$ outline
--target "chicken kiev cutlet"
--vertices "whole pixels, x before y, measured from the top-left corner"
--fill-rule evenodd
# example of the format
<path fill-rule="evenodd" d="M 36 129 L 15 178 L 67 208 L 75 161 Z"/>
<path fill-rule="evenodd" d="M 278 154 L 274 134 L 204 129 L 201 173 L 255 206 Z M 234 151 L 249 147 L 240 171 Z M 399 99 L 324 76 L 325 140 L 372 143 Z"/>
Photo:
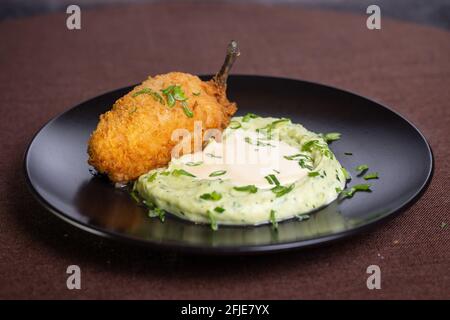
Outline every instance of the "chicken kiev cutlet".
<path fill-rule="evenodd" d="M 133 180 L 152 169 L 167 165 L 171 158 L 171 150 L 179 141 L 172 141 L 172 133 L 177 129 L 186 129 L 193 133 L 195 121 L 202 121 L 202 135 L 205 130 L 216 128 L 222 130 L 227 126 L 231 117 L 237 110 L 235 103 L 229 101 L 226 96 L 226 81 L 230 70 L 239 53 L 236 41 L 232 41 L 228 47 L 225 61 L 219 73 L 208 81 L 203 81 L 198 77 L 187 73 L 175 72 L 150 77 L 127 94 L 116 101 L 111 110 L 101 115 L 100 120 L 88 143 L 89 164 L 93 166 L 99 173 L 106 174 L 114 183 L 125 183 Z"/>

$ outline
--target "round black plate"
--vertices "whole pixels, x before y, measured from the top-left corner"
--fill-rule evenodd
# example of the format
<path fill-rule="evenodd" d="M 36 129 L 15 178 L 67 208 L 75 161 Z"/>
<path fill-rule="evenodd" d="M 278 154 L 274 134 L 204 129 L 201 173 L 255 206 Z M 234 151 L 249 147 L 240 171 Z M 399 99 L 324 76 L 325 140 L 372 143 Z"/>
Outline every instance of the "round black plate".
<path fill-rule="evenodd" d="M 310 246 L 344 237 L 359 231 L 391 215 L 415 199 L 426 185 L 432 174 L 432 156 L 430 148 L 422 134 L 410 123 L 398 114 L 375 102 L 349 92 L 326 86 L 298 80 L 257 76 L 230 76 L 228 94 L 231 100 L 238 102 L 239 116 L 251 112 L 264 116 L 287 117 L 315 132 L 342 132 L 342 139 L 332 143 L 331 147 L 340 162 L 353 173 L 353 178 L 349 185 L 366 182 L 350 169 L 360 164 L 368 164 L 371 171 L 378 171 L 381 179 L 373 181 L 373 193 L 358 193 L 351 199 L 336 201 L 312 214 L 310 219 L 305 221 L 290 220 L 280 223 L 277 232 L 268 225 L 253 227 L 221 227 L 215 232 L 205 225 L 198 225 L 170 217 L 163 223 L 156 219 L 148 218 L 144 209 L 138 206 L 126 192 L 116 189 L 104 179 L 92 175 L 88 166 L 86 149 L 89 136 L 96 126 L 100 114 L 108 110 L 116 99 L 128 92 L 132 87 L 123 88 L 100 96 L 79 105 L 52 120 L 39 131 L 28 148 L 25 159 L 25 168 L 28 181 L 34 194 L 48 209 L 59 217 L 83 229 L 105 237 L 130 241 L 155 247 L 181 249 L 188 251 L 215 253 L 265 252 Z M 344 155 L 349 151 L 354 155 Z"/>

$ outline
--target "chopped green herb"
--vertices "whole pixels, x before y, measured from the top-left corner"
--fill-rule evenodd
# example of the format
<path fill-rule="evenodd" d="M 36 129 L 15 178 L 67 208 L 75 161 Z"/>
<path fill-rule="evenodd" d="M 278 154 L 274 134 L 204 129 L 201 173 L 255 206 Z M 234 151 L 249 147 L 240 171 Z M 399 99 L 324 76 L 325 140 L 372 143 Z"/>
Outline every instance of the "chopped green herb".
<path fill-rule="evenodd" d="M 142 94 L 148 94 L 152 96 L 155 101 L 159 102 L 164 105 L 165 104 L 163 99 L 161 95 L 155 91 L 149 88 L 145 88 L 136 92 L 131 96 L 134 97 L 135 97 Z"/>
<path fill-rule="evenodd" d="M 284 118 L 276 120 L 262 128 L 257 129 L 256 131 L 259 132 L 266 132 L 269 137 L 270 137 L 273 130 L 277 128 L 286 123 L 290 122 L 290 119 Z"/>
<path fill-rule="evenodd" d="M 219 212 L 217 213 L 222 213 L 226 210 L 224 208 L 220 207 L 215 207 L 214 211 Z"/>
<path fill-rule="evenodd" d="M 192 118 L 194 115 L 193 113 L 186 104 L 184 100 L 182 103 L 182 107 L 185 114 L 188 118 Z"/>
<path fill-rule="evenodd" d="M 278 174 L 280 174 L 280 171 L 273 169 L 274 172 Z"/>
<path fill-rule="evenodd" d="M 270 175 L 265 176 L 265 178 L 268 182 L 270 184 L 280 185 L 280 182 L 279 181 L 274 174 L 270 174 Z"/>
<path fill-rule="evenodd" d="M 312 159 L 309 155 L 298 153 L 300 154 L 296 154 L 289 156 L 284 156 L 285 159 L 290 160 L 298 160 L 300 158 L 304 158 L 309 160 L 313 160 Z"/>
<path fill-rule="evenodd" d="M 328 133 L 323 136 L 324 140 L 328 143 L 332 142 L 333 141 L 339 140 L 341 136 L 341 134 L 336 132 L 331 132 L 333 133 Z"/>
<path fill-rule="evenodd" d="M 345 169 L 347 168 L 342 167 L 342 171 L 346 180 L 351 180 L 351 176 L 347 170 Z"/>
<path fill-rule="evenodd" d="M 159 217 L 160 221 L 163 222 L 165 221 L 165 211 L 157 207 L 152 208 L 154 209 L 149 209 L 148 214 L 148 216 L 152 218 L 155 217 Z"/>
<path fill-rule="evenodd" d="M 173 107 L 174 106 L 176 102 L 173 96 L 174 95 L 168 95 L 166 99 L 167 99 L 167 103 L 169 107 Z"/>
<path fill-rule="evenodd" d="M 213 193 L 206 193 L 201 195 L 200 198 L 204 200 L 218 201 L 218 199 L 219 201 L 222 197 L 223 196 L 215 191 L 211 192 Z"/>
<path fill-rule="evenodd" d="M 310 177 L 315 177 L 320 175 L 320 173 L 318 172 L 309 172 L 308 175 Z"/>
<path fill-rule="evenodd" d="M 342 192 L 342 189 L 340 187 L 336 187 L 335 190 L 337 194 L 338 192 L 338 194 Z"/>
<path fill-rule="evenodd" d="M 297 160 L 298 157 L 302 156 L 302 154 L 293 154 L 295 155 L 288 156 L 284 156 L 285 159 L 290 160 Z"/>
<path fill-rule="evenodd" d="M 201 161 L 198 162 L 190 162 L 184 163 L 188 166 L 198 166 L 204 163 Z"/>
<path fill-rule="evenodd" d="M 223 157 L 219 156 L 217 156 L 211 153 L 206 153 L 206 156 L 213 158 L 219 158 L 219 159 Z"/>
<path fill-rule="evenodd" d="M 299 163 L 300 167 L 304 169 L 313 170 L 312 162 L 311 162 L 312 160 L 307 162 L 310 162 L 307 164 L 305 159 L 300 159 L 298 163 Z"/>
<path fill-rule="evenodd" d="M 199 96 L 201 92 L 200 91 L 198 92 L 193 92 L 192 94 L 195 96 Z"/>
<path fill-rule="evenodd" d="M 217 231 L 218 229 L 218 225 L 216 220 L 215 217 L 214 217 L 212 212 L 208 210 L 207 212 L 209 220 L 210 220 L 210 226 L 213 231 Z"/>
<path fill-rule="evenodd" d="M 367 166 L 369 165 L 363 164 L 358 166 L 354 169 L 359 172 L 359 176 L 360 175 L 370 168 Z"/>
<path fill-rule="evenodd" d="M 188 172 L 183 169 L 175 169 L 172 171 L 172 175 L 178 177 L 182 175 L 192 177 L 196 177 L 196 176 Z"/>
<path fill-rule="evenodd" d="M 157 172 L 152 173 L 148 178 L 147 176 L 147 182 L 153 182 L 155 179 L 157 175 Z"/>
<path fill-rule="evenodd" d="M 270 221 L 272 225 L 272 228 L 275 230 L 279 229 L 278 228 L 278 224 L 275 214 L 276 212 L 273 210 L 271 210 L 270 215 Z"/>
<path fill-rule="evenodd" d="M 170 171 L 166 171 L 159 173 L 164 176 L 168 176 L 170 173 Z"/>
<path fill-rule="evenodd" d="M 319 151 L 321 154 L 331 159 L 333 159 L 333 155 L 328 147 L 328 145 L 325 145 L 319 142 L 319 140 L 311 140 L 302 145 L 301 151 L 306 152 L 311 152 L 315 150 Z"/>
<path fill-rule="evenodd" d="M 302 151 L 311 152 L 314 147 L 323 147 L 319 144 L 321 143 L 317 140 L 311 140 L 303 144 L 301 149 Z"/>
<path fill-rule="evenodd" d="M 228 171 L 224 170 L 217 170 L 219 171 L 215 171 L 210 174 L 209 177 L 214 177 L 223 175 Z"/>
<path fill-rule="evenodd" d="M 235 120 L 231 121 L 230 122 L 228 127 L 231 129 L 237 129 L 241 127 L 241 123 L 237 121 L 233 121 Z"/>
<path fill-rule="evenodd" d="M 175 100 L 179 101 L 183 101 L 187 100 L 187 98 L 184 93 L 184 92 L 181 87 L 181 86 L 176 85 L 178 86 L 174 86 L 172 92 L 175 99 Z"/>
<path fill-rule="evenodd" d="M 299 214 L 301 215 L 296 215 L 296 218 L 300 221 L 308 220 L 310 217 L 308 214 Z"/>
<path fill-rule="evenodd" d="M 180 101 L 180 102 L 188 100 L 184 93 L 180 85 L 172 85 L 160 91 L 166 96 L 167 103 L 169 107 L 173 107 L 175 105 L 176 101 Z"/>
<path fill-rule="evenodd" d="M 252 185 L 248 185 L 244 186 L 238 187 L 233 187 L 234 190 L 242 192 L 256 193 L 258 190 L 258 188 L 256 186 Z"/>
<path fill-rule="evenodd" d="M 342 195 L 345 197 L 349 197 L 349 198 L 353 197 L 354 193 L 359 191 L 370 192 L 371 192 L 371 188 L 370 190 L 371 184 L 359 184 L 354 186 L 342 192 Z"/>
<path fill-rule="evenodd" d="M 370 173 L 367 173 L 366 176 L 365 174 L 363 178 L 366 180 L 373 179 L 378 179 L 379 177 L 378 172 L 374 172 Z"/>
<path fill-rule="evenodd" d="M 166 95 L 172 92 L 175 86 L 176 85 L 170 85 L 170 86 L 166 88 L 161 90 L 161 92 L 165 95 Z"/>
<path fill-rule="evenodd" d="M 243 118 L 242 120 L 243 122 L 247 122 L 251 120 L 249 119 L 259 118 L 257 117 L 260 117 L 255 114 L 251 113 L 247 113 Z"/>
<path fill-rule="evenodd" d="M 289 185 L 291 186 L 284 186 L 278 185 L 271 189 L 272 192 L 275 193 L 276 197 L 280 197 L 288 193 L 293 190 L 293 189 L 295 185 L 293 184 Z"/>
<path fill-rule="evenodd" d="M 256 143 L 253 142 L 250 137 L 246 137 L 245 136 L 244 141 L 247 143 L 258 146 L 267 146 L 274 147 L 274 145 L 258 140 L 257 139 Z"/>
<path fill-rule="evenodd" d="M 134 190 L 130 192 L 130 195 L 133 199 L 134 200 L 138 203 L 140 203 L 140 200 L 138 194 L 136 190 Z"/>
<path fill-rule="evenodd" d="M 146 200 L 143 200 L 142 203 L 147 209 L 154 209 L 156 207 L 154 203 L 153 205 L 153 203 Z"/>
<path fill-rule="evenodd" d="M 345 155 L 353 155 L 353 153 L 349 152 L 344 152 Z"/>

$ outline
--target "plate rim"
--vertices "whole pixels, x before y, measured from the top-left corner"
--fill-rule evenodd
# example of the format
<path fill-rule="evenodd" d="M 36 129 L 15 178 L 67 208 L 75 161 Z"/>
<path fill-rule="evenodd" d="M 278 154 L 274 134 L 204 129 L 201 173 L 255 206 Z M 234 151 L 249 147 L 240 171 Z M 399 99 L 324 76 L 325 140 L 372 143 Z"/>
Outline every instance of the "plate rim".
<path fill-rule="evenodd" d="M 31 193 L 41 206 L 60 219 L 79 229 L 99 237 L 124 243 L 132 244 L 159 250 L 175 250 L 190 253 L 203 254 L 230 255 L 271 253 L 299 249 L 305 249 L 327 244 L 337 240 L 343 240 L 361 232 L 372 228 L 396 216 L 414 204 L 426 190 L 432 179 L 435 167 L 433 151 L 425 136 L 417 126 L 401 114 L 375 99 L 366 97 L 353 91 L 322 83 L 294 78 L 267 75 L 247 74 L 232 74 L 230 78 L 260 78 L 289 81 L 302 82 L 308 85 L 318 86 L 352 95 L 378 105 L 397 116 L 413 128 L 424 142 L 426 147 L 429 166 L 425 180 L 412 196 L 396 209 L 392 209 L 374 219 L 370 223 L 348 230 L 340 231 L 336 233 L 305 240 L 297 240 L 273 244 L 273 243 L 253 245 L 233 246 L 216 246 L 190 245 L 177 241 L 169 241 L 161 242 L 138 238 L 78 221 L 56 208 L 39 193 L 31 181 L 28 168 L 29 152 L 39 134 L 49 125 L 67 113 L 92 100 L 112 93 L 116 91 L 136 86 L 135 84 L 107 91 L 94 97 L 88 98 L 72 107 L 59 113 L 46 122 L 34 133 L 23 154 L 22 166 L 26 184 Z M 202 78 L 213 77 L 209 73 L 197 76 Z"/>

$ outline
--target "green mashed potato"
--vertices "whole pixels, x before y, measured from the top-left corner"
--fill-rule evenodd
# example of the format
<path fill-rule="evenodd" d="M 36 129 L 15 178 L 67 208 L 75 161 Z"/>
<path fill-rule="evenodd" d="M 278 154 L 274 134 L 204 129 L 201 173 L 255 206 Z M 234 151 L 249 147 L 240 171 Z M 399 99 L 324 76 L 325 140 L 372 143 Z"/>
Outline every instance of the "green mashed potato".
<path fill-rule="evenodd" d="M 151 214 L 169 212 L 180 218 L 197 223 L 209 223 L 214 229 L 219 225 L 257 225 L 267 223 L 272 223 L 306 214 L 328 204 L 336 199 L 345 186 L 346 179 L 342 167 L 328 146 L 322 135 L 309 131 L 299 124 L 291 123 L 289 119 L 267 118 L 252 116 L 235 117 L 223 134 L 223 142 L 238 135 L 247 136 L 243 139 L 254 146 L 254 150 L 264 147 L 271 148 L 277 140 L 288 148 L 294 148 L 296 153 L 282 155 L 283 161 L 289 161 L 300 169 L 294 175 L 286 174 L 283 179 L 277 177 L 286 165 L 264 177 L 268 184 L 242 184 L 231 174 L 227 177 L 226 170 L 218 170 L 213 172 L 206 178 L 192 172 L 201 170 L 202 162 L 194 163 L 184 156 L 171 161 L 167 168 L 153 170 L 141 176 L 134 185 L 134 190 L 148 207 Z M 291 181 L 293 177 L 299 177 L 296 181 Z"/>

